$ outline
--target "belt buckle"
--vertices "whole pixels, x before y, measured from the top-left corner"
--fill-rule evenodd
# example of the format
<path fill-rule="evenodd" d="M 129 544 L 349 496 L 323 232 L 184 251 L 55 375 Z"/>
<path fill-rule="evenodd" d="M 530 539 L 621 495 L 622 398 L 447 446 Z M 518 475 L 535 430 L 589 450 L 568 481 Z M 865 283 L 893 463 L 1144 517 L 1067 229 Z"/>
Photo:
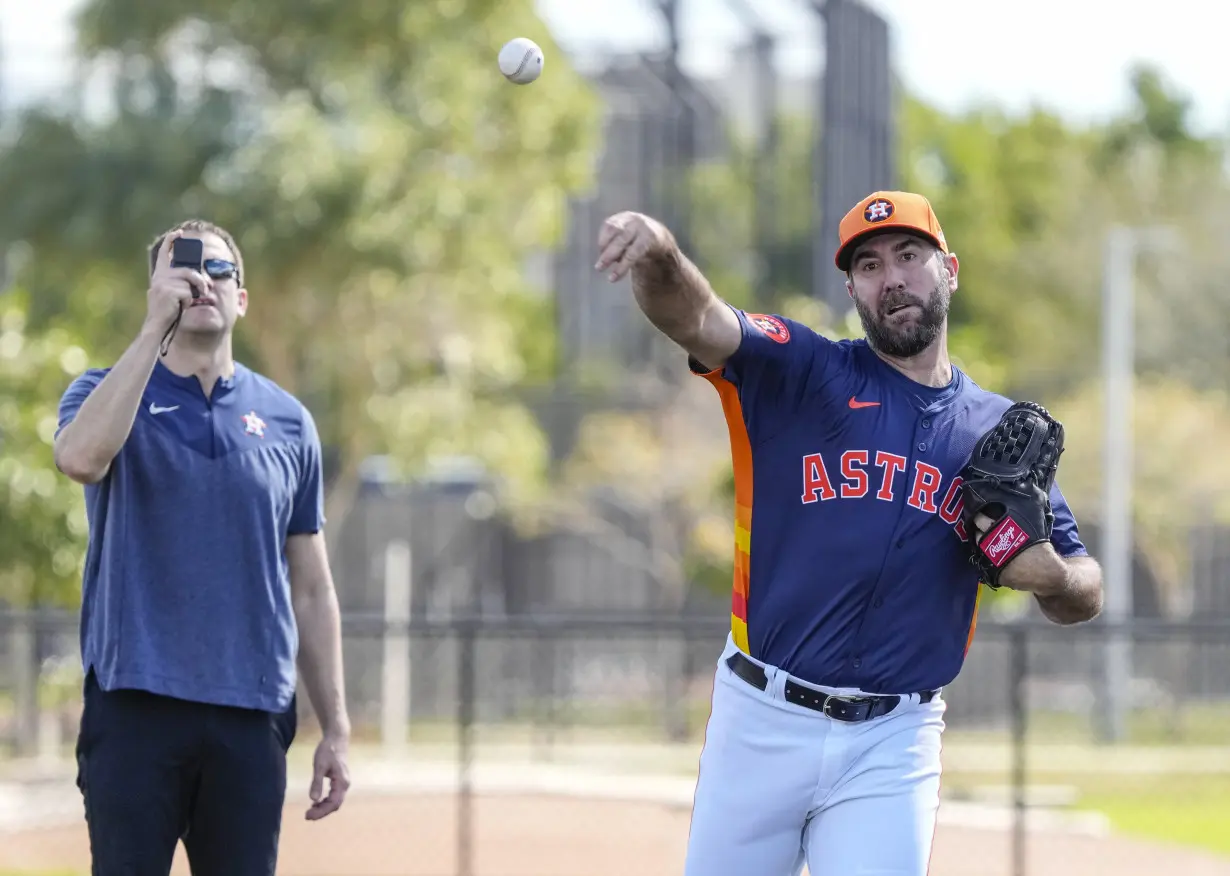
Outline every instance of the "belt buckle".
<path fill-rule="evenodd" d="M 842 718 L 832 715 L 829 710 L 830 704 L 836 701 L 850 705 L 861 704 L 871 702 L 870 698 L 863 697 L 847 696 L 829 695 L 826 699 L 821 710 L 822 714 L 832 720 L 837 720 L 849 722 Z"/>

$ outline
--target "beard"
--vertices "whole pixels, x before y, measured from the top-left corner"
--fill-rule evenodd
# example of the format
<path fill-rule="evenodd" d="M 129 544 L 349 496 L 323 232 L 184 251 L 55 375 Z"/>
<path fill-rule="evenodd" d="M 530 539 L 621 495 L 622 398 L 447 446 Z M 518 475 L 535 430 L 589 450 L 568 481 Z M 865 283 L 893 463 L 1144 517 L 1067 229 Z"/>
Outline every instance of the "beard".
<path fill-rule="evenodd" d="M 898 358 L 910 358 L 919 354 L 932 344 L 940 334 L 948 313 L 951 294 L 945 278 L 937 283 L 926 301 L 922 301 L 904 291 L 896 291 L 883 296 L 879 303 L 878 312 L 874 312 L 857 297 L 854 302 L 869 343 L 875 349 L 886 355 Z M 918 320 L 897 326 L 888 324 L 889 310 L 900 304 L 912 304 L 922 308 Z"/>

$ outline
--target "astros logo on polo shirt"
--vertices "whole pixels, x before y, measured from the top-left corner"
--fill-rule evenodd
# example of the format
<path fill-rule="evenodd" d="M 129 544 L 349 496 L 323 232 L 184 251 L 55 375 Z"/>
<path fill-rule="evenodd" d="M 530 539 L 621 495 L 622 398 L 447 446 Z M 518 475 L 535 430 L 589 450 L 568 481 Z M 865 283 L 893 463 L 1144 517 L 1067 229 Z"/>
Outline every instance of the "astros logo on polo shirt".
<path fill-rule="evenodd" d="M 242 417 L 245 427 L 245 434 L 255 435 L 260 438 L 264 438 L 264 430 L 267 424 L 253 411 L 251 411 Z"/>

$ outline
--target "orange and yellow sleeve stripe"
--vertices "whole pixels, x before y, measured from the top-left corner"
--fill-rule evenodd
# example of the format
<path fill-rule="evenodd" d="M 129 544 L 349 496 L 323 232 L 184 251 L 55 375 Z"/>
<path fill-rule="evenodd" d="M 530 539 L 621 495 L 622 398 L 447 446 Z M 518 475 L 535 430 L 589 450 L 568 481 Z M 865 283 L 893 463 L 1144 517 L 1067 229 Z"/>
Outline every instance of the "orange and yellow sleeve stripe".
<path fill-rule="evenodd" d="M 976 584 L 977 590 L 974 607 L 971 618 L 964 650 L 963 654 L 967 656 L 974 639 L 978 620 L 980 605 L 982 597 L 982 588 L 981 584 Z"/>
<path fill-rule="evenodd" d="M 702 375 L 716 388 L 720 398 L 730 437 L 735 491 L 735 534 L 731 618 L 732 637 L 737 647 L 750 655 L 747 615 L 749 589 L 752 503 L 752 458 L 750 440 L 737 390 L 731 383 L 723 378 L 719 370 Z"/>

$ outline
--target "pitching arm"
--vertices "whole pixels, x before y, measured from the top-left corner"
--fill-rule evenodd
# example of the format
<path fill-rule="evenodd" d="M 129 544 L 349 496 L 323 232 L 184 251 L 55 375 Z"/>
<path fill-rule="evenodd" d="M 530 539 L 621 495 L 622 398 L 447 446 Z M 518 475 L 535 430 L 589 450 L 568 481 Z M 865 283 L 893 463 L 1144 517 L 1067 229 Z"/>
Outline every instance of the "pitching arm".
<path fill-rule="evenodd" d="M 732 310 L 715 292 L 703 274 L 681 250 L 673 235 L 662 223 L 645 215 L 628 212 L 614 215 L 604 223 L 597 242 L 601 253 L 595 268 L 608 271 L 612 283 L 630 274 L 633 294 L 641 310 L 655 327 L 708 369 L 719 370 L 739 348 L 742 336 L 740 323 Z"/>
<path fill-rule="evenodd" d="M 712 370 L 720 369 L 738 349 L 742 335 L 739 321 L 728 305 L 717 296 L 700 270 L 678 249 L 659 257 L 645 260 L 632 270 L 632 287 L 639 305 L 650 321 L 700 363 Z"/>

